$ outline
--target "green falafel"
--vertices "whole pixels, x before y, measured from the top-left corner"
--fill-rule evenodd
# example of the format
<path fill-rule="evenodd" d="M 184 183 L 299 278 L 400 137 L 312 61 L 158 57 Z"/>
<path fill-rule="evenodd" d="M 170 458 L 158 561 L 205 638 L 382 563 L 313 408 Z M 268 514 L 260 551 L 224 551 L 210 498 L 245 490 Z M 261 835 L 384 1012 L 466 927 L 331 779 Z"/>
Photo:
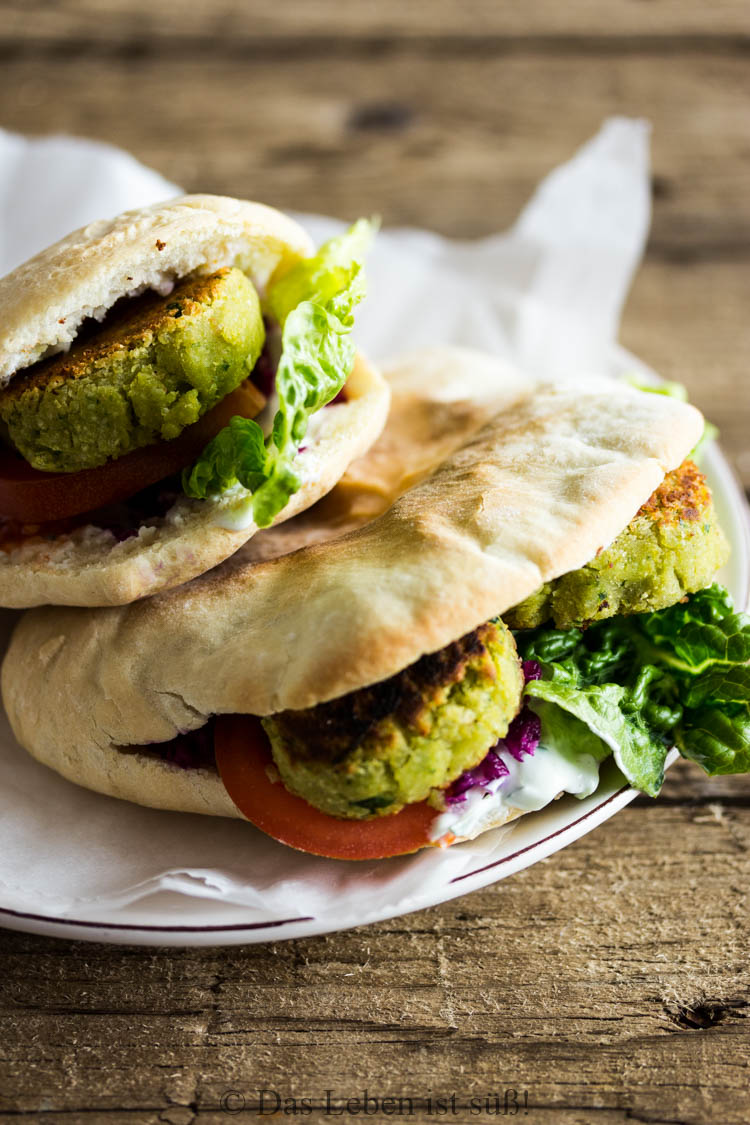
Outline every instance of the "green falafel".
<path fill-rule="evenodd" d="M 326 813 L 343 818 L 362 819 L 393 814 L 405 805 L 424 800 L 433 788 L 444 788 L 463 772 L 480 762 L 499 738 L 503 737 L 519 708 L 523 678 L 513 638 L 500 620 L 487 623 L 436 653 L 429 654 L 390 679 L 304 711 L 287 711 L 262 721 L 272 746 L 274 761 L 287 788 Z"/>
<path fill-rule="evenodd" d="M 711 495 L 704 477 L 692 461 L 686 460 L 680 467 L 669 474 L 620 535 L 588 564 L 545 585 L 503 617 L 512 629 L 534 628 L 552 618 L 557 628 L 584 627 L 593 622 L 619 614 L 632 614 L 659 610 L 674 604 L 687 594 L 706 587 L 729 555 L 729 546 L 715 516 Z"/>
<path fill-rule="evenodd" d="M 264 345 L 265 333 L 258 294 L 250 281 L 239 269 L 226 268 L 207 276 L 193 277 L 179 283 L 167 298 L 153 293 L 126 299 L 92 335 L 79 338 L 67 353 L 44 360 L 23 372 L 0 395 L 0 417 L 12 444 L 32 466 L 43 471 L 70 472 L 95 467 L 145 445 L 174 438 L 224 398 L 249 375 Z"/>

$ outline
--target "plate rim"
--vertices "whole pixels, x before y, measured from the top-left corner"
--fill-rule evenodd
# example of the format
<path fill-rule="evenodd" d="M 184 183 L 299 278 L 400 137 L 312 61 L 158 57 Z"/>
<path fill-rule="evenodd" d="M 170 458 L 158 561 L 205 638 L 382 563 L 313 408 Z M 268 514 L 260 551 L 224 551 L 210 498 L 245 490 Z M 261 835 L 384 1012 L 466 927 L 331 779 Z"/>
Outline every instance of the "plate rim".
<path fill-rule="evenodd" d="M 0 928 L 51 936 L 118 944 L 189 947 L 201 946 L 247 944 L 268 940 L 289 940 L 344 931 L 412 913 L 438 905 L 500 881 L 494 869 L 510 864 L 511 868 L 502 878 L 515 874 L 574 842 L 625 807 L 641 793 L 624 784 L 575 819 L 512 853 L 477 869 L 451 878 L 437 894 L 434 890 L 422 901 L 416 901 L 407 907 L 386 908 L 363 921 L 355 921 L 341 925 L 333 924 L 330 919 L 309 916 L 253 922 L 206 925 L 156 925 L 145 923 L 112 922 L 98 919 L 78 919 L 17 910 L 0 906 Z M 258 938 L 243 936 L 290 927 L 282 934 Z M 219 935 L 225 939 L 215 942 L 200 940 L 209 935 Z M 452 888 L 465 880 L 471 880 L 470 884 L 455 892 Z M 549 845 L 562 837 L 562 843 Z M 172 940 L 155 940 L 169 936 Z"/>

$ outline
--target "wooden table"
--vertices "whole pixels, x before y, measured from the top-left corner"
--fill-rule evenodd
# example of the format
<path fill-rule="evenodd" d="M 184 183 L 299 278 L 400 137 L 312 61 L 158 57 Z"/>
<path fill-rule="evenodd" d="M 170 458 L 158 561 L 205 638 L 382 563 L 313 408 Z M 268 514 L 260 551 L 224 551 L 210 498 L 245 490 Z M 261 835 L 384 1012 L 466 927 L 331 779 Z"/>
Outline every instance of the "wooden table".
<path fill-rule="evenodd" d="M 313 1102 L 308 1121 L 327 1121 L 326 1089 L 336 1110 L 347 1097 L 412 1098 L 414 1106 L 383 1104 L 367 1120 L 492 1120 L 481 1100 L 472 1116 L 469 1099 L 516 1089 L 523 1118 L 553 1125 L 626 1121 L 746 1123 L 750 1118 L 748 935 L 750 780 L 705 780 L 697 768 L 674 768 L 657 803 L 643 798 L 579 843 L 507 882 L 411 917 L 340 935 L 229 951 L 152 951 L 67 943 L 7 933 L 0 936 L 0 1119 L 56 1122 L 213 1121 L 256 1119 L 259 1089 Z M 643 114 L 654 123 L 654 223 L 649 249 L 624 315 L 623 341 L 667 376 L 681 380 L 717 425 L 746 487 L 750 484 L 750 378 L 750 18 L 744 2 L 540 0 L 504 5 L 485 0 L 272 5 L 204 0 L 176 7 L 137 0 L 8 0 L 0 5 L 0 124 L 28 132 L 68 130 L 121 144 L 186 187 L 263 198 L 282 206 L 353 216 L 378 210 L 387 224 L 411 223 L 466 237 L 506 227 L 543 173 L 568 156 L 612 113 Z"/>

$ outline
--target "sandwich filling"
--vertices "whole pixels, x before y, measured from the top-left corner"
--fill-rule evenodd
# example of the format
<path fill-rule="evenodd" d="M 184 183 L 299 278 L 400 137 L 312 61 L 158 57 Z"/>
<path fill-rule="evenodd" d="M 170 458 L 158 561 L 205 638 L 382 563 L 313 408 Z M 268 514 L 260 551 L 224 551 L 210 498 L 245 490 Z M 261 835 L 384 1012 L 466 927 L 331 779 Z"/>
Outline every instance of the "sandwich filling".
<path fill-rule="evenodd" d="M 184 768 L 210 768 L 213 736 L 217 765 L 230 795 L 247 818 L 288 845 L 339 858 L 374 858 L 474 836 L 523 812 L 540 809 L 565 791 L 582 799 L 597 788 L 601 763 L 611 757 L 631 785 L 653 796 L 660 790 L 668 750 L 674 745 L 712 774 L 750 769 L 750 620 L 735 613 L 724 590 L 709 584 L 729 553 L 704 478 L 689 460 L 668 476 L 614 542 L 587 565 L 546 586 L 539 594 L 388 679 L 306 710 L 281 712 L 261 721 L 231 715 L 149 752 Z"/>
<path fill-rule="evenodd" d="M 20 373 L 0 396 L 0 415 L 10 443 L 34 468 L 48 472 L 72 472 L 95 467 L 145 445 L 175 439 L 250 375 L 262 351 L 265 333 L 258 294 L 249 279 L 237 268 L 229 268 L 181 282 L 167 298 L 151 293 L 122 301 L 88 337 L 81 333 L 69 352 L 46 359 Z"/>
<path fill-rule="evenodd" d="M 249 510 L 245 526 L 268 527 L 302 484 L 294 463 L 313 413 L 338 398 L 354 366 L 353 310 L 364 295 L 363 261 L 373 234 L 373 225 L 363 219 L 344 234 L 327 242 L 311 259 L 300 259 L 259 293 L 250 278 L 235 265 L 181 278 L 166 296 L 152 291 L 119 299 L 102 321 L 85 321 L 67 352 L 48 357 L 17 373 L 0 394 L 0 429 L 7 448 L 0 452 L 0 521 L 12 521 L 0 534 L 2 549 L 9 553 L 28 539 L 57 538 L 78 527 L 57 522 L 87 515 L 92 526 L 106 529 L 111 521 L 107 508 L 179 473 L 178 492 L 194 500 L 209 500 L 239 491 Z M 272 395 L 279 409 L 260 424 L 254 420 Z"/>
<path fill-rule="evenodd" d="M 499 620 L 487 623 L 437 653 L 427 655 L 390 679 L 304 711 L 286 711 L 262 723 L 270 740 L 276 765 L 286 787 L 329 815 L 355 819 L 391 815 L 407 804 L 425 800 L 434 788 L 442 789 L 485 757 L 488 748 L 505 735 L 518 708 L 523 681 L 515 644 L 507 627 Z"/>
<path fill-rule="evenodd" d="M 587 565 L 556 580 L 518 606 L 440 652 L 426 657 L 388 680 L 302 712 L 287 711 L 263 721 L 281 778 L 288 789 L 325 813 L 353 819 L 390 815 L 406 804 L 430 798 L 438 807 L 476 787 L 484 795 L 502 789 L 504 796 L 523 787 L 520 779 L 502 781 L 523 771 L 524 777 L 545 762 L 549 776 L 564 770 L 567 759 L 560 756 L 560 740 L 550 737 L 555 725 L 547 718 L 544 737 L 529 734 L 539 723 L 522 714 L 517 719 L 523 687 L 515 644 L 525 649 L 528 632 L 551 620 L 558 630 L 585 630 L 606 618 L 658 611 L 709 585 L 728 554 L 728 544 L 718 524 L 705 478 L 689 460 L 668 476 L 614 542 Z M 612 751 L 580 723 L 578 745 L 586 747 L 585 785 L 581 781 L 581 762 L 574 766 L 570 790 L 581 796 L 595 788 L 599 770 L 592 768 Z M 487 767 L 454 789 L 455 780 L 488 757 Z M 535 766 L 529 759 L 541 744 Z M 489 790 L 482 781 L 497 782 Z M 508 628 L 516 631 L 515 643 Z"/>
<path fill-rule="evenodd" d="M 582 627 L 615 615 L 651 612 L 673 604 L 685 595 L 707 586 L 728 557 L 728 544 L 716 518 L 711 495 L 704 476 L 690 459 L 669 474 L 614 542 L 583 567 L 546 584 L 518 606 L 505 614 L 505 620 L 514 629 L 535 628 L 551 619 L 559 629 Z"/>

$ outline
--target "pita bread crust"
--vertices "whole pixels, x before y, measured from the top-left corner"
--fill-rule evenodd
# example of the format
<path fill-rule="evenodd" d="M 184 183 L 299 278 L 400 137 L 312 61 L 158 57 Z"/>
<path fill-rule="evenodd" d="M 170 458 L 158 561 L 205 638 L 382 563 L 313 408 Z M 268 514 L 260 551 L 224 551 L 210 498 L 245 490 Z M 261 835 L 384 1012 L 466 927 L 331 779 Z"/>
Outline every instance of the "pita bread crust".
<path fill-rule="evenodd" d="M 144 806 L 164 810 L 246 819 L 234 804 L 215 770 L 202 768 L 184 769 L 155 757 L 143 753 L 98 749 L 84 759 L 62 754 L 52 767 L 62 776 L 87 789 Z"/>
<path fill-rule="evenodd" d="M 202 725 L 210 714 L 228 712 L 266 714 L 289 708 L 305 708 L 385 678 L 524 599 L 543 583 L 584 564 L 620 533 L 669 470 L 678 466 L 703 432 L 701 414 L 688 405 L 602 379 L 560 386 L 520 384 L 518 375 L 497 364 L 498 396 L 506 405 L 488 421 L 480 409 L 458 449 L 380 515 L 343 534 L 270 558 L 252 559 L 252 548 L 180 589 L 127 607 L 89 611 L 45 607 L 25 615 L 15 632 L 2 672 L 3 697 L 16 737 L 36 758 L 80 780 L 98 755 L 120 754 L 116 747 L 158 742 Z M 469 402 L 476 354 L 456 349 L 444 352 L 441 362 L 453 386 L 463 383 Z M 397 413 L 403 384 L 416 390 L 422 360 L 418 357 L 391 373 Z M 434 404 L 443 384 L 427 362 L 421 396 Z M 284 538 L 293 523 L 263 536 Z M 301 517 L 308 527 L 316 512 Z"/>
<path fill-rule="evenodd" d="M 276 270 L 282 272 L 314 250 L 308 235 L 295 221 L 262 204 L 209 195 L 192 195 L 130 211 L 79 229 L 0 279 L 0 321 L 3 327 L 0 343 L 0 387 L 6 385 L 14 373 L 50 353 L 67 350 L 86 317 L 100 318 L 121 297 L 152 288 L 166 293 L 176 279 L 195 271 L 207 274 L 227 265 L 236 265 L 248 274 L 261 293 Z"/>
<path fill-rule="evenodd" d="M 258 529 L 254 522 L 240 530 L 229 530 L 218 523 L 238 502 L 234 496 L 215 501 L 196 501 L 183 497 L 175 504 L 159 527 L 142 528 L 139 534 L 118 543 L 110 532 L 88 526 L 52 541 L 31 542 L 7 554 L 0 552 L 0 606 L 22 608 L 48 604 L 84 606 L 122 605 L 185 582 L 221 563 L 252 537 Z M 303 451 L 296 461 L 303 484 L 274 522 L 286 521 L 318 500 L 335 485 L 351 461 L 363 454 L 375 440 L 385 424 L 390 400 L 389 387 L 376 369 L 359 354 L 347 384 L 348 401 L 321 410 L 312 419 Z"/>

